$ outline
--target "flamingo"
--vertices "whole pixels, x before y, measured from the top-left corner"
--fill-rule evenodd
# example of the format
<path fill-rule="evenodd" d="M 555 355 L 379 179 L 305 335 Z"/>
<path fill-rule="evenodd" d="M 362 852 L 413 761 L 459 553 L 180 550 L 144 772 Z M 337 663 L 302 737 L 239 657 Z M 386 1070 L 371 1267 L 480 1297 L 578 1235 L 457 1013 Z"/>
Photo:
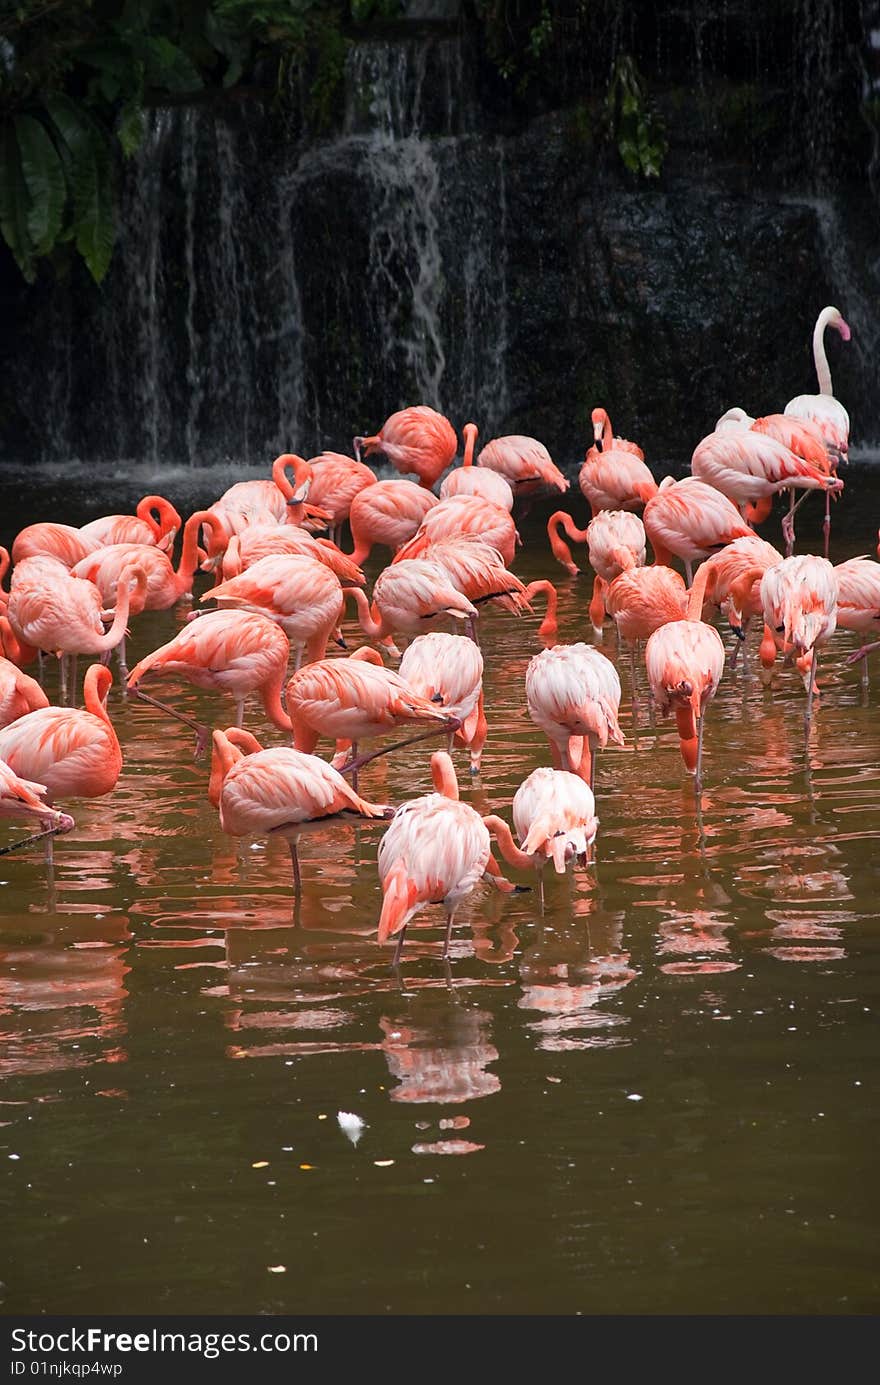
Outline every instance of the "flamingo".
<path fill-rule="evenodd" d="M 129 692 L 192 727 L 197 733 L 196 757 L 202 753 L 209 729 L 144 693 L 139 685 L 146 676 L 177 676 L 199 688 L 231 695 L 235 698 L 237 725 L 242 723 L 246 697 L 255 692 L 259 693 L 267 715 L 274 725 L 286 731 L 290 731 L 290 720 L 281 704 L 281 694 L 290 652 L 289 640 L 278 624 L 266 615 L 240 610 L 222 610 L 204 615 L 189 624 L 171 640 L 142 659 L 129 674 L 127 688 Z"/>
<path fill-rule="evenodd" d="M 830 370 L 824 344 L 825 331 L 829 327 L 835 328 L 844 342 L 851 340 L 851 330 L 836 307 L 828 306 L 820 312 L 813 331 L 813 355 L 819 388 L 819 394 L 796 396 L 787 403 L 784 410 L 785 415 L 807 420 L 816 424 L 820 430 L 827 446 L 845 460 L 848 449 L 850 422 L 846 409 L 834 396 Z"/>
<path fill-rule="evenodd" d="M 12 545 L 12 561 L 17 565 L 27 558 L 42 556 L 52 556 L 69 570 L 82 558 L 93 552 L 101 546 L 98 540 L 69 525 L 53 522 L 40 522 L 28 526 L 19 532 Z"/>
<path fill-rule="evenodd" d="M 422 556 L 427 547 L 450 538 L 475 538 L 497 551 L 506 567 L 511 567 L 516 547 L 521 541 L 510 513 L 479 496 L 471 495 L 458 495 L 437 503 L 426 513 L 415 535 L 397 551 L 400 558 L 414 558 Z"/>
<path fill-rule="evenodd" d="M 330 638 L 342 618 L 344 607 L 343 589 L 334 573 L 327 567 L 309 557 L 282 554 L 261 558 L 239 575 L 221 583 L 202 596 L 201 601 L 216 600 L 219 606 L 255 611 L 276 621 L 285 632 L 295 653 L 296 667 L 300 666 L 304 654 L 308 661 L 323 658 Z"/>
<path fill-rule="evenodd" d="M 405 559 L 385 568 L 374 583 L 372 605 L 360 588 L 347 588 L 346 593 L 357 605 L 361 628 L 371 639 L 385 639 L 399 632 L 415 636 L 425 630 L 428 622 L 446 616 L 459 620 L 476 620 L 478 613 L 476 608 L 453 583 L 445 568 L 438 563 L 419 559 Z"/>
<path fill-rule="evenodd" d="M 312 472 L 309 493 L 309 503 L 327 514 L 326 522 L 333 542 L 338 543 L 343 523 L 348 519 L 352 503 L 357 495 L 377 482 L 377 477 L 370 467 L 345 455 L 330 451 L 325 451 L 307 462 Z"/>
<path fill-rule="evenodd" d="M 759 584 L 765 570 L 782 562 L 784 557 L 770 544 L 757 535 L 736 539 L 708 559 L 706 565 L 713 573 L 712 599 L 715 605 L 724 610 L 729 624 L 739 640 L 745 642 L 750 620 L 755 615 L 764 617 Z M 739 646 L 737 643 L 731 664 L 735 663 Z M 773 658 L 776 652 L 774 643 Z"/>
<path fill-rule="evenodd" d="M 356 564 L 333 543 L 325 539 L 317 538 L 303 527 L 254 524 L 230 538 L 220 564 L 223 580 L 237 576 L 263 557 L 282 555 L 308 557 L 325 565 L 336 575 L 342 585 L 363 585 L 366 579 L 362 569 Z"/>
<path fill-rule="evenodd" d="M 827 306 L 819 315 L 813 332 L 813 353 L 819 388 L 818 395 L 798 395 L 786 404 L 784 414 L 816 425 L 832 460 L 834 470 L 838 461 L 847 459 L 850 424 L 849 416 L 843 405 L 834 397 L 830 371 L 824 345 L 824 334 L 828 326 L 834 327 L 845 342 L 851 339 L 851 329 L 834 306 Z M 826 493 L 826 510 L 823 528 L 825 545 L 824 556 L 828 557 L 830 537 L 830 494 Z"/>
<path fill-rule="evenodd" d="M 537 579 L 527 585 L 523 595 L 524 602 L 530 605 L 535 596 L 542 595 L 546 598 L 546 605 L 545 614 L 538 630 L 538 636 L 546 646 L 556 642 L 558 635 L 558 624 L 557 620 L 558 604 L 558 593 L 556 587 L 548 579 Z"/>
<path fill-rule="evenodd" d="M 783 636 L 784 643 L 794 649 L 798 668 L 804 679 L 807 695 L 805 726 L 808 735 L 810 729 L 818 663 L 818 646 L 828 640 L 836 629 L 838 595 L 835 571 L 828 560 L 810 555 L 785 558 L 783 562 L 766 570 L 761 581 L 761 595 L 765 623 L 770 629 Z"/>
<path fill-rule="evenodd" d="M 86 672 L 83 689 L 84 710 L 47 706 L 31 711 L 0 731 L 0 756 L 17 775 L 45 786 L 49 800 L 61 797 L 100 797 L 112 791 L 118 780 L 124 760 L 117 736 L 106 709 L 106 699 L 113 680 L 109 668 L 93 663 Z M 51 838 L 47 838 L 48 859 L 51 863 Z"/>
<path fill-rule="evenodd" d="M 92 538 L 105 545 L 132 543 L 153 545 L 168 552 L 173 546 L 177 532 L 181 525 L 181 516 L 170 502 L 160 495 L 149 495 L 139 500 L 135 515 L 118 514 L 103 516 L 80 527 L 80 533 Z"/>
<path fill-rule="evenodd" d="M 61 659 L 62 700 L 66 700 L 68 681 L 75 696 L 75 660 L 78 655 L 108 652 L 116 648 L 124 637 L 132 598 L 131 582 L 138 602 L 146 589 L 146 572 L 136 563 L 130 563 L 119 574 L 118 599 L 111 627 L 105 634 L 102 622 L 102 601 L 98 589 L 92 583 L 65 573 L 63 578 L 47 571 L 28 582 L 13 583 L 8 606 L 9 621 L 16 638 L 37 649 L 56 652 Z M 73 656 L 72 675 L 68 680 L 68 656 Z"/>
<path fill-rule="evenodd" d="M 220 822 L 224 831 L 235 837 L 282 837 L 288 842 L 293 870 L 295 896 L 300 894 L 302 886 L 297 844 L 299 836 L 314 826 L 344 817 L 367 819 L 390 817 L 392 809 L 368 802 L 360 797 L 337 771 L 318 757 L 286 747 L 256 750 L 246 755 L 236 746 L 230 733 L 215 729 L 213 733 L 214 755 L 220 766 L 221 784 L 219 795 Z"/>
<path fill-rule="evenodd" d="M 639 641 L 646 640 L 665 623 L 683 619 L 686 609 L 687 593 L 684 581 L 678 572 L 662 564 L 639 567 L 633 565 L 623 570 L 604 590 L 603 603 L 616 626 L 619 639 L 625 642 L 629 649 L 632 705 L 635 713 L 638 707 L 636 664 L 636 647 Z"/>
<path fill-rule="evenodd" d="M 476 495 L 512 512 L 514 500 L 513 491 L 507 479 L 496 471 L 484 466 L 473 466 L 473 456 L 478 430 L 474 423 L 466 423 L 463 429 L 465 447 L 462 467 L 453 470 L 444 478 L 439 491 L 441 500 L 458 495 Z"/>
<path fill-rule="evenodd" d="M 356 773 L 359 767 L 386 750 L 376 751 L 365 757 L 358 757 L 358 742 L 380 736 L 392 729 L 414 723 L 429 724 L 425 735 L 456 731 L 460 723 L 444 709 L 415 693 L 401 677 L 371 660 L 370 655 L 378 659 L 374 651 L 359 651 L 355 656 L 307 663 L 289 679 L 286 691 L 286 704 L 296 749 L 312 754 L 322 736 L 351 743 L 352 757 L 342 767 L 348 772 Z"/>
<path fill-rule="evenodd" d="M 379 433 L 368 437 L 354 437 L 353 444 L 356 457 L 361 461 L 361 454 L 369 455 L 379 451 L 383 452 L 394 467 L 402 473 L 412 472 L 418 476 L 420 486 L 430 489 L 454 459 L 458 444 L 455 430 L 445 417 L 428 406 L 413 406 L 394 413 L 384 423 Z"/>
<path fill-rule="evenodd" d="M 649 637 L 645 651 L 645 662 L 652 693 L 661 715 L 666 715 L 674 706 L 682 757 L 687 771 L 694 774 L 695 793 L 699 799 L 702 790 L 702 752 L 705 709 L 715 694 L 723 672 L 725 656 L 723 643 L 716 629 L 702 621 L 701 612 L 709 584 L 714 580 L 714 573 L 707 566 L 701 569 L 689 594 L 686 618 L 663 624 Z"/>
<path fill-rule="evenodd" d="M 508 435 L 491 440 L 481 451 L 478 458 L 478 466 L 494 471 L 506 479 L 516 495 L 530 495 L 543 488 L 563 493 L 569 489 L 569 482 L 555 465 L 546 447 L 535 438 L 521 435 Z"/>
<path fill-rule="evenodd" d="M 5 611 L 8 600 L 8 592 L 3 588 L 2 584 L 9 569 L 11 561 L 10 555 L 6 547 L 0 546 L 0 611 Z"/>
<path fill-rule="evenodd" d="M 412 917 L 427 904 L 442 903 L 446 914 L 446 929 L 442 958 L 447 959 L 456 911 L 461 902 L 484 877 L 506 894 L 515 889 L 499 872 L 491 854 L 490 834 L 476 810 L 459 799 L 454 767 L 448 753 L 439 751 L 430 758 L 435 793 L 402 804 L 396 811 L 380 843 L 377 865 L 384 898 L 377 931 L 380 946 L 390 937 L 399 936 L 393 963 L 399 963 L 407 927 Z"/>
<path fill-rule="evenodd" d="M 529 716 L 548 736 L 555 766 L 576 773 L 593 788 L 596 752 L 610 741 L 621 746 L 625 740 L 617 720 L 621 690 L 618 675 L 611 661 L 592 646 L 578 643 L 545 649 L 531 659 L 524 677 Z"/>
<path fill-rule="evenodd" d="M 644 461 L 644 453 L 638 445 L 627 440 L 614 437 L 609 416 L 606 410 L 597 407 L 592 413 L 594 443 L 587 452 L 579 474 L 579 487 L 590 505 L 593 518 L 603 510 L 633 510 L 642 506 L 657 493 L 657 483 Z"/>
<path fill-rule="evenodd" d="M 485 816 L 483 822 L 495 835 L 504 859 L 516 868 L 534 869 L 538 872 L 540 905 L 544 903 L 543 870 L 551 859 L 556 872 L 562 875 L 573 858 L 584 860 L 595 839 L 598 828 L 593 791 L 580 777 L 565 770 L 541 767 L 531 773 L 516 791 L 512 806 L 514 826 L 521 845 L 517 848 L 507 823 L 496 815 Z"/>
<path fill-rule="evenodd" d="M 670 556 L 675 555 L 684 562 L 688 585 L 693 584 L 693 563 L 703 559 L 737 538 L 751 535 L 753 531 L 730 500 L 713 486 L 691 476 L 676 482 L 670 477 L 664 478 L 655 496 L 646 504 L 643 516 L 645 530 L 653 548 L 656 564 L 670 565 Z"/>
<path fill-rule="evenodd" d="M 838 590 L 837 623 L 839 628 L 865 633 L 880 634 L 880 564 L 867 557 L 856 557 L 834 567 Z M 862 680 L 867 683 L 867 663 L 862 661 Z M 861 649 L 849 662 L 865 658 Z M 868 645 L 867 650 L 872 651 L 877 645 Z"/>
<path fill-rule="evenodd" d="M 374 545 L 388 546 L 394 553 L 416 534 L 427 512 L 438 503 L 432 492 L 406 480 L 381 481 L 359 493 L 352 501 L 349 517 L 354 546 L 350 559 L 359 566 L 366 561 Z"/>
<path fill-rule="evenodd" d="M 693 476 L 713 486 L 741 508 L 786 489 L 839 491 L 844 483 L 829 474 L 825 452 L 820 442 L 803 429 L 781 428 L 777 431 L 791 440 L 785 444 L 770 430 L 775 426 L 772 417 L 758 420 L 749 430 L 716 431 L 702 439 L 693 452 L 691 466 Z M 792 507 L 783 521 L 783 533 L 790 551 L 794 543 L 793 517 L 795 508 L 792 498 Z M 791 450 L 794 444 L 800 451 Z"/>
<path fill-rule="evenodd" d="M 528 607 L 524 584 L 505 567 L 500 555 L 488 545 L 476 539 L 446 539 L 426 547 L 423 554 L 425 560 L 440 564 L 454 586 L 475 605 L 489 604 L 518 615 Z M 471 620 L 471 637 L 477 639 L 475 623 Z M 401 560 L 396 557 L 392 562 L 397 563 Z"/>
<path fill-rule="evenodd" d="M 0 657 L 0 730 L 28 713 L 49 705 L 49 701 L 39 683 L 34 679 L 23 673 L 17 665 L 4 657 Z"/>
<path fill-rule="evenodd" d="M 74 819 L 68 814 L 55 809 L 42 800 L 47 792 L 46 785 L 32 782 L 20 776 L 0 757 L 0 819 L 7 819 L 24 817 L 37 819 L 47 834 L 68 832 L 75 826 Z M 17 847 L 30 843 L 35 838 L 29 838 L 24 842 L 17 843 Z M 5 853 L 14 848 L 6 847 Z"/>
<path fill-rule="evenodd" d="M 400 665 L 399 674 L 413 691 L 431 703 L 438 703 L 448 714 L 462 722 L 454 738 L 469 749 L 471 774 L 479 774 L 482 752 L 487 733 L 482 686 L 483 656 L 474 641 L 465 637 L 441 632 L 431 632 L 414 639 L 404 653 Z"/>

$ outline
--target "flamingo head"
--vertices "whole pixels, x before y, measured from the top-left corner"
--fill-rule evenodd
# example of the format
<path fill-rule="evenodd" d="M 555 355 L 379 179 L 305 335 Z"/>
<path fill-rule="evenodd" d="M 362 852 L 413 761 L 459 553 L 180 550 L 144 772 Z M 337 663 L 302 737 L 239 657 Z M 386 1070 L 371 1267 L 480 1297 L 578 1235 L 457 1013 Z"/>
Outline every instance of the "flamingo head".
<path fill-rule="evenodd" d="M 606 425 L 608 422 L 608 415 L 605 409 L 597 408 L 592 411 L 591 418 L 593 430 L 594 445 L 600 453 L 603 449 L 603 441 Z"/>

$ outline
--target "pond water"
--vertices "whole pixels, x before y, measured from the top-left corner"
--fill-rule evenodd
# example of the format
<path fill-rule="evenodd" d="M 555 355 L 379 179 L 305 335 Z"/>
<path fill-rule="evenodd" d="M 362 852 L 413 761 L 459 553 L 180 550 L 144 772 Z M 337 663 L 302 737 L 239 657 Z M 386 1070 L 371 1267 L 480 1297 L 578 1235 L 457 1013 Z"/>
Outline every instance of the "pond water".
<path fill-rule="evenodd" d="M 285 844 L 238 843 L 224 836 L 206 797 L 207 762 L 194 762 L 192 733 L 144 705 L 110 699 L 126 762 L 116 793 L 103 801 L 70 803 L 77 829 L 57 843 L 53 882 L 36 851 L 0 860 L 0 1142 L 5 1312 L 520 1313 L 866 1313 L 878 1309 L 877 1010 L 880 1003 L 880 664 L 866 693 L 845 660 L 858 638 L 838 634 L 823 659 L 821 706 L 806 750 L 803 683 L 790 668 L 771 687 L 728 671 L 707 718 L 702 825 L 682 771 L 674 722 L 632 725 L 628 668 L 609 631 L 604 647 L 621 669 L 625 747 L 601 754 L 596 775 L 600 830 L 596 867 L 548 880 L 543 916 L 536 891 L 504 898 L 481 886 L 459 913 L 448 968 L 441 963 L 442 910 L 425 910 L 410 928 L 399 974 L 376 942 L 380 825 L 330 826 L 301 842 L 304 896 L 295 910 Z M 455 753 L 466 800 L 507 817 L 514 789 L 549 754 L 525 710 L 523 672 L 540 645 L 535 617 L 487 613 L 482 621 L 490 734 L 478 780 Z M 567 580 L 548 555 L 543 509 L 526 521 L 518 573 L 561 582 L 560 639 L 586 638 L 589 583 Z M 62 482 L 26 492 L 6 479 L 3 535 L 48 512 L 79 522 L 123 502 L 64 498 Z M 368 798 L 395 803 L 429 790 L 428 749 L 422 745 L 369 766 L 360 783 Z M 868 472 L 831 556 L 866 551 L 880 483 Z M 175 632 L 171 612 L 134 620 L 130 663 Z M 226 726 L 232 705 L 183 687 L 176 704 Z M 353 1112 L 366 1124 L 353 1144 L 336 1113 Z M 22 826 L 2 825 L 0 845 L 18 839 Z M 816 546 L 805 506 L 805 546 Z M 245 723 L 263 734 L 256 708 Z"/>

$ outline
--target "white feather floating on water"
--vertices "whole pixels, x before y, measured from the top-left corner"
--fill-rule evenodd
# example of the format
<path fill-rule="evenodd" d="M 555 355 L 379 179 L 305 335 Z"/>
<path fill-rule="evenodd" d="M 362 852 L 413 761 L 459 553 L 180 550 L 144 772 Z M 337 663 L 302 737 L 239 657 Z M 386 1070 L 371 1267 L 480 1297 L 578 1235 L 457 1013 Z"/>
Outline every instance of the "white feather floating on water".
<path fill-rule="evenodd" d="M 337 1117 L 339 1127 L 355 1147 L 366 1127 L 366 1122 L 355 1113 L 339 1111 Z"/>

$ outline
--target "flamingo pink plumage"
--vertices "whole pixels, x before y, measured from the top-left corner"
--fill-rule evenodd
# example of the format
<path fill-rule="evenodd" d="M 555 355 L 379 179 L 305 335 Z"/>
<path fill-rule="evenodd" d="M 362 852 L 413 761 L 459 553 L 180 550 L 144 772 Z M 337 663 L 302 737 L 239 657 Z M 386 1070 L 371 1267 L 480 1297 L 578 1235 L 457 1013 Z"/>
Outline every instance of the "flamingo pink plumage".
<path fill-rule="evenodd" d="M 371 639 L 384 639 L 397 633 L 416 635 L 426 630 L 429 622 L 446 617 L 458 620 L 475 620 L 479 612 L 453 583 L 445 568 L 437 562 L 407 558 L 384 569 L 375 581 L 371 604 L 361 589 L 349 588 L 345 591 L 357 604 L 361 628 Z"/>
<path fill-rule="evenodd" d="M 447 958 L 455 914 L 460 903 L 486 874 L 492 860 L 489 832 L 476 810 L 459 800 L 457 783 L 451 760 L 445 752 L 435 752 L 431 764 L 436 793 L 407 802 L 397 810 L 382 839 L 378 854 L 378 869 L 383 892 L 383 903 L 378 926 L 378 942 L 382 944 L 390 937 L 399 935 L 394 964 L 399 961 L 407 926 L 414 915 L 427 904 L 442 903 L 446 913 L 446 932 L 442 957 Z M 506 893 L 514 888 L 497 873 L 486 877 Z"/>
<path fill-rule="evenodd" d="M 377 477 L 370 467 L 345 455 L 330 451 L 326 451 L 310 459 L 308 464 L 312 472 L 309 493 L 309 504 L 325 512 L 327 526 L 330 530 L 332 539 L 337 542 L 342 524 L 348 519 L 352 503 L 357 495 L 377 482 Z"/>
<path fill-rule="evenodd" d="M 645 506 L 643 521 L 646 533 L 654 550 L 655 563 L 669 565 L 671 554 L 678 557 L 684 562 L 689 585 L 693 581 L 692 565 L 738 538 L 749 536 L 754 532 L 729 499 L 713 486 L 691 476 L 676 482 L 667 476 L 661 483 L 657 493 Z"/>
<path fill-rule="evenodd" d="M 399 668 L 400 677 L 421 697 L 442 707 L 447 713 L 462 723 L 454 738 L 470 750 L 470 772 L 478 774 L 487 731 L 482 689 L 483 657 L 474 641 L 463 636 L 439 632 L 431 632 L 414 639 L 404 653 Z"/>
<path fill-rule="evenodd" d="M 68 569 L 101 546 L 98 540 L 69 525 L 53 522 L 39 522 L 26 527 L 19 532 L 12 545 L 12 561 L 17 565 L 27 558 L 42 556 L 54 557 Z"/>
<path fill-rule="evenodd" d="M 480 451 L 477 466 L 494 471 L 507 480 L 516 495 L 529 495 L 543 488 L 563 493 L 569 489 L 569 482 L 555 465 L 546 447 L 535 438 L 522 435 L 507 435 L 492 440 Z"/>
<path fill-rule="evenodd" d="M 188 624 L 175 637 L 140 661 L 128 676 L 127 688 L 145 700 L 155 703 L 138 686 L 146 676 L 175 676 L 197 687 L 230 695 L 235 699 L 238 725 L 243 720 L 245 698 L 254 693 L 259 693 L 267 715 L 274 725 L 289 732 L 290 721 L 281 703 L 281 692 L 288 663 L 290 648 L 286 635 L 277 623 L 265 615 L 239 610 L 225 610 L 206 614 Z M 162 710 L 192 726 L 198 733 L 198 754 L 207 735 L 207 728 L 159 703 Z"/>
<path fill-rule="evenodd" d="M 810 421 L 818 427 L 828 447 L 845 459 L 848 449 L 850 422 L 846 409 L 834 396 L 830 370 L 824 345 L 824 335 L 827 327 L 833 327 L 845 342 L 851 339 L 850 328 L 836 307 L 828 306 L 821 311 L 815 324 L 813 336 L 813 354 L 819 389 L 819 394 L 796 396 L 787 403 L 784 411 L 785 415 Z"/>
<path fill-rule="evenodd" d="M 462 467 L 454 469 L 444 478 L 439 491 L 441 500 L 458 495 L 476 495 L 511 512 L 513 507 L 514 497 L 510 483 L 502 475 L 488 467 L 473 465 L 473 455 L 478 431 L 475 424 L 467 422 L 464 426 L 465 448 Z"/>
<path fill-rule="evenodd" d="M 454 459 L 458 444 L 456 433 L 447 418 L 428 406 L 413 406 L 394 413 L 384 423 L 379 433 L 368 437 L 356 437 L 353 442 L 355 453 L 360 461 L 362 451 L 366 455 L 381 451 L 400 473 L 416 473 L 422 487 L 430 489 Z"/>
<path fill-rule="evenodd" d="M 308 557 L 283 554 L 261 558 L 237 576 L 225 581 L 204 594 L 201 600 L 216 600 L 219 606 L 254 611 L 275 620 L 285 632 L 296 655 L 297 668 L 304 655 L 308 661 L 323 658 L 330 638 L 342 618 L 344 607 L 343 589 L 334 573 L 325 565 Z"/>
<path fill-rule="evenodd" d="M 550 742 L 555 766 L 576 773 L 592 787 L 596 751 L 611 742 L 621 745 L 625 742 L 617 719 L 621 692 L 618 675 L 611 661 L 592 646 L 577 644 L 557 645 L 534 656 L 527 667 L 525 678 L 526 699 L 530 717 L 546 734 Z"/>
<path fill-rule="evenodd" d="M 49 705 L 48 698 L 38 682 L 22 672 L 18 666 L 5 657 L 0 657 L 0 728 L 4 727 L 30 712 Z"/>
<path fill-rule="evenodd" d="M 674 706 L 682 757 L 688 772 L 694 774 L 695 792 L 699 797 L 702 789 L 702 752 L 705 708 L 714 696 L 724 668 L 724 646 L 716 629 L 700 619 L 705 594 L 714 576 L 707 566 L 700 571 L 689 595 L 686 619 L 665 623 L 651 635 L 646 645 L 645 660 L 649 683 L 660 714 L 665 716 Z"/>
<path fill-rule="evenodd" d="M 818 664 L 818 647 L 830 638 L 837 625 L 838 591 L 835 570 L 826 559 L 810 555 L 798 555 L 766 569 L 761 581 L 761 595 L 765 624 L 783 639 L 783 647 L 793 650 L 798 668 L 804 680 L 807 693 L 805 720 L 807 733 L 811 725 L 813 697 L 816 691 L 816 672 Z"/>
<path fill-rule="evenodd" d="M 448 539 L 473 538 L 485 543 L 499 553 L 505 566 L 511 567 L 517 545 L 521 541 L 510 513 L 477 495 L 458 495 L 439 502 L 426 513 L 415 535 L 398 550 L 399 558 L 419 558 L 429 546 Z"/>
<path fill-rule="evenodd" d="M 221 569 L 224 581 L 237 576 L 263 557 L 283 555 L 307 557 L 323 564 L 332 571 L 343 585 L 364 585 L 365 577 L 362 569 L 333 543 L 325 539 L 317 538 L 304 528 L 288 525 L 250 525 L 240 533 L 231 537 L 222 558 Z"/>
<path fill-rule="evenodd" d="M 495 815 L 484 817 L 484 822 L 495 834 L 504 859 L 517 868 L 534 868 L 538 871 L 540 900 L 543 906 L 543 869 L 551 859 L 556 872 L 562 874 L 573 859 L 586 860 L 586 855 L 595 840 L 598 824 L 592 790 L 579 776 L 564 770 L 541 767 L 531 773 L 516 791 L 512 807 L 514 826 L 521 845 L 516 847 L 507 824 Z"/>
<path fill-rule="evenodd" d="M 47 790 L 45 785 L 33 782 L 19 776 L 4 760 L 0 758 L 0 820 L 25 817 L 36 818 L 43 826 L 52 826 L 57 833 L 71 830 L 75 824 L 72 817 L 55 809 L 43 800 Z"/>
<path fill-rule="evenodd" d="M 153 545 L 167 552 L 172 548 L 176 534 L 182 523 L 181 517 L 172 504 L 160 495 L 149 495 L 141 499 L 137 506 L 135 515 L 118 514 L 103 516 L 82 526 L 79 532 L 105 545 L 133 543 Z"/>
<path fill-rule="evenodd" d="M 288 842 L 293 868 L 295 894 L 302 890 L 297 841 L 302 833 L 315 825 L 343 817 L 366 819 L 389 817 L 391 810 L 362 799 L 334 768 L 316 756 L 285 747 L 258 750 L 246 755 L 235 745 L 231 734 L 216 729 L 213 733 L 214 755 L 219 762 L 222 780 L 219 796 L 220 823 L 224 831 L 235 837 L 281 837 Z"/>
<path fill-rule="evenodd" d="M 374 545 L 386 546 L 396 552 L 416 534 L 427 512 L 437 504 L 437 499 L 431 492 L 407 480 L 388 480 L 379 482 L 356 495 L 350 507 L 349 521 L 354 544 L 350 559 L 360 565 L 367 559 Z"/>

